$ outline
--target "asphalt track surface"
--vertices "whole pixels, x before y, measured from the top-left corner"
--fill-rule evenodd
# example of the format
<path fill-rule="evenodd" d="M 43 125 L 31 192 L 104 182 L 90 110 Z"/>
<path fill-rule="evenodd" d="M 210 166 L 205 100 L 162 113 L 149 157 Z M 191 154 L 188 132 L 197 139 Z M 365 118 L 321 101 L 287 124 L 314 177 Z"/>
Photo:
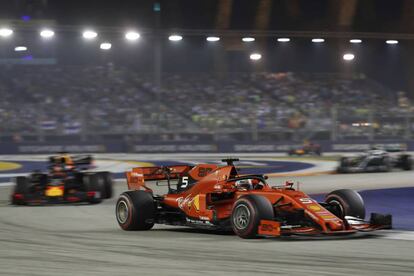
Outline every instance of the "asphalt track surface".
<path fill-rule="evenodd" d="M 142 232 L 127 232 L 120 229 L 115 221 L 114 206 L 117 196 L 98 205 L 23 207 L 9 206 L 8 201 L 12 187 L 4 186 L 0 188 L 0 275 L 236 275 L 414 275 L 414 239 L 411 232 L 386 231 L 342 237 L 328 238 L 279 238 L 251 240 L 244 240 L 234 235 L 172 226 L 155 226 L 153 230 Z M 341 185 L 357 189 L 376 188 L 392 181 L 398 187 L 408 186 L 413 179 L 413 173 L 398 172 L 385 174 L 367 174 L 339 176 L 329 175 L 295 178 L 302 183 L 302 189 L 310 193 L 326 192 Z M 124 181 L 115 185 L 116 195 L 127 189 Z M 273 178 L 270 182 L 281 184 L 286 178 Z"/>

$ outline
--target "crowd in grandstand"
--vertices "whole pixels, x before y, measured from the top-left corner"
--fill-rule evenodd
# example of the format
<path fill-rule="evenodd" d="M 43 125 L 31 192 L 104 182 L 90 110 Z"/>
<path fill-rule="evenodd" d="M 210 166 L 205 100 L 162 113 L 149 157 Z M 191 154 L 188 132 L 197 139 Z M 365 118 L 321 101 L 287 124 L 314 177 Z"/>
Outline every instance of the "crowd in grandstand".
<path fill-rule="evenodd" d="M 149 93 L 145 92 L 146 82 L 137 74 L 132 73 L 127 70 L 117 70 L 111 66 L 105 67 L 71 67 L 46 66 L 42 67 L 4 67 L 0 72 L 0 95 L 3 99 L 0 103 L 0 129 L 2 133 L 17 132 L 30 133 L 42 131 L 49 133 L 76 133 L 81 131 L 118 133 L 127 131 L 131 132 L 161 127 L 168 128 L 175 128 L 175 113 L 154 101 Z"/>
<path fill-rule="evenodd" d="M 361 75 L 351 76 L 332 74 L 260 73 L 242 73 L 217 76 L 210 74 L 164 74 L 162 89 L 154 87 L 150 75 L 109 64 L 105 66 L 85 66 L 81 67 L 52 65 L 48 66 L 2 66 L 0 73 L 0 128 L 1 134 L 37 134 L 121 133 L 160 132 L 184 132 L 191 131 L 200 133 L 234 131 L 303 131 L 308 133 L 319 130 L 331 130 L 335 127 L 339 135 L 353 137 L 362 137 L 372 134 L 386 136 L 400 135 L 406 131 L 406 117 L 411 105 L 403 91 L 398 94 L 392 93 L 377 83 Z"/>

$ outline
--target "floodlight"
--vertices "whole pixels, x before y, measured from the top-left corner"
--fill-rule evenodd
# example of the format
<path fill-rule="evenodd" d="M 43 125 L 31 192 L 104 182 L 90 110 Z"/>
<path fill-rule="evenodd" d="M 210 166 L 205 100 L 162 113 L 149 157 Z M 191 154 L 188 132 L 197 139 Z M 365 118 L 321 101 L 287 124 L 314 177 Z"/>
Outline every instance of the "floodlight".
<path fill-rule="evenodd" d="M 242 40 L 244 42 L 251 42 L 255 41 L 255 38 L 251 37 L 243 37 Z"/>
<path fill-rule="evenodd" d="M 130 41 L 134 41 L 139 39 L 140 38 L 140 34 L 136 32 L 132 31 L 130 31 L 125 34 L 125 38 Z"/>
<path fill-rule="evenodd" d="M 54 32 L 54 31 L 47 29 L 45 29 L 40 32 L 40 36 L 44 38 L 49 38 L 53 37 L 55 33 Z"/>
<path fill-rule="evenodd" d="M 262 57 L 262 55 L 258 53 L 253 53 L 250 55 L 250 59 L 256 61 L 261 59 Z"/>
<path fill-rule="evenodd" d="M 171 41 L 179 41 L 183 39 L 184 38 L 180 35 L 170 35 L 168 39 Z"/>
<path fill-rule="evenodd" d="M 356 44 L 362 43 L 362 40 L 360 39 L 352 39 L 348 41 L 351 43 Z"/>
<path fill-rule="evenodd" d="M 206 38 L 207 41 L 212 42 L 216 42 L 220 40 L 220 37 L 210 36 Z"/>
<path fill-rule="evenodd" d="M 0 31 L 0 36 L 3 37 L 8 37 L 12 35 L 13 34 L 13 30 L 6 28 L 1 28 Z"/>
<path fill-rule="evenodd" d="M 27 51 L 27 47 L 25 46 L 16 46 L 14 49 L 14 51 L 19 52 Z"/>
<path fill-rule="evenodd" d="M 315 43 L 321 43 L 325 42 L 325 39 L 321 38 L 316 38 L 312 39 L 312 42 Z"/>
<path fill-rule="evenodd" d="M 83 32 L 83 37 L 86 39 L 90 39 L 88 40 L 96 38 L 98 35 L 95 31 L 89 30 Z"/>
<path fill-rule="evenodd" d="M 387 40 L 386 43 L 392 45 L 398 44 L 400 42 L 397 40 Z"/>
<path fill-rule="evenodd" d="M 347 53 L 343 55 L 343 59 L 346 61 L 350 61 L 354 60 L 355 56 L 355 55 L 351 53 Z"/>
<path fill-rule="evenodd" d="M 289 42 L 290 40 L 290 38 L 278 38 L 277 41 L 280 42 Z"/>
<path fill-rule="evenodd" d="M 108 50 L 111 49 L 112 45 L 110 44 L 112 43 L 104 42 L 100 44 L 100 49 L 104 50 Z"/>

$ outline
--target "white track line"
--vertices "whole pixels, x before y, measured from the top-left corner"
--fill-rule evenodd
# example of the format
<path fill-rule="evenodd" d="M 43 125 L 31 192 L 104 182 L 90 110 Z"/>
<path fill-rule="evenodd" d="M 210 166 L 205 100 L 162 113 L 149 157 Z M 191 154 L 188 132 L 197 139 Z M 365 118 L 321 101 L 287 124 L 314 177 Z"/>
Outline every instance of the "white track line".
<path fill-rule="evenodd" d="M 7 182 L 5 183 L 0 183 L 0 187 L 5 187 L 12 186 L 15 184 L 11 182 Z"/>
<path fill-rule="evenodd" d="M 389 233 L 381 238 L 389 239 L 398 240 L 405 240 L 414 241 L 414 231 L 393 231 Z"/>

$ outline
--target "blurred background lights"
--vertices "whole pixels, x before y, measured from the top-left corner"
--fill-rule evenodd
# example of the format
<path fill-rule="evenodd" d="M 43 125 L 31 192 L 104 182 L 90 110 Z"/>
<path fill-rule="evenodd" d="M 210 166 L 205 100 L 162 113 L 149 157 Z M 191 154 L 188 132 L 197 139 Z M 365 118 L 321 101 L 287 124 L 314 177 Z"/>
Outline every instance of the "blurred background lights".
<path fill-rule="evenodd" d="M 389 44 L 393 45 L 394 43 L 394 45 L 399 43 L 398 40 L 387 40 L 386 43 Z"/>
<path fill-rule="evenodd" d="M 26 21 L 26 22 L 31 20 L 31 16 L 27 15 L 22 15 L 21 18 L 21 20 Z"/>
<path fill-rule="evenodd" d="M 14 49 L 14 51 L 19 52 L 27 51 L 27 47 L 25 46 L 16 46 Z"/>
<path fill-rule="evenodd" d="M 363 43 L 362 42 L 362 40 L 360 39 L 352 39 L 348 42 L 355 44 Z"/>
<path fill-rule="evenodd" d="M 243 37 L 242 40 L 244 42 L 251 42 L 255 41 L 255 38 L 251 37 Z"/>
<path fill-rule="evenodd" d="M 169 38 L 170 41 L 179 41 L 183 39 L 181 35 L 170 35 Z"/>
<path fill-rule="evenodd" d="M 322 38 L 315 38 L 311 40 L 313 41 L 311 42 L 316 43 L 322 43 L 326 40 Z"/>
<path fill-rule="evenodd" d="M 112 45 L 113 44 L 106 42 L 104 42 L 100 44 L 100 49 L 104 50 L 108 50 L 111 49 Z"/>
<path fill-rule="evenodd" d="M 354 60 L 355 56 L 355 55 L 351 53 L 347 53 L 343 55 L 343 59 L 346 61 L 350 61 Z"/>
<path fill-rule="evenodd" d="M 13 34 L 13 30 L 6 28 L 1 28 L 0 31 L 0 36 L 4 37 L 8 37 L 12 35 Z"/>
<path fill-rule="evenodd" d="M 258 53 L 253 53 L 250 55 L 250 59 L 256 61 L 261 59 L 262 57 L 262 55 Z"/>
<path fill-rule="evenodd" d="M 55 33 L 54 32 L 54 31 L 48 29 L 44 29 L 46 30 L 42 30 L 40 33 L 40 36 L 44 38 L 49 38 L 53 37 Z"/>
<path fill-rule="evenodd" d="M 125 34 L 125 38 L 130 41 L 134 41 L 139 39 L 140 38 L 140 34 L 136 32 L 132 31 L 130 31 Z"/>
<path fill-rule="evenodd" d="M 216 42 L 220 40 L 220 37 L 212 36 L 210 36 L 206 38 L 207 41 L 212 42 Z"/>
<path fill-rule="evenodd" d="M 83 37 L 86 39 L 93 39 L 97 37 L 99 35 L 94 31 L 88 30 L 83 32 Z"/>
<path fill-rule="evenodd" d="M 278 38 L 277 41 L 280 42 L 289 42 L 290 40 L 290 38 Z"/>

